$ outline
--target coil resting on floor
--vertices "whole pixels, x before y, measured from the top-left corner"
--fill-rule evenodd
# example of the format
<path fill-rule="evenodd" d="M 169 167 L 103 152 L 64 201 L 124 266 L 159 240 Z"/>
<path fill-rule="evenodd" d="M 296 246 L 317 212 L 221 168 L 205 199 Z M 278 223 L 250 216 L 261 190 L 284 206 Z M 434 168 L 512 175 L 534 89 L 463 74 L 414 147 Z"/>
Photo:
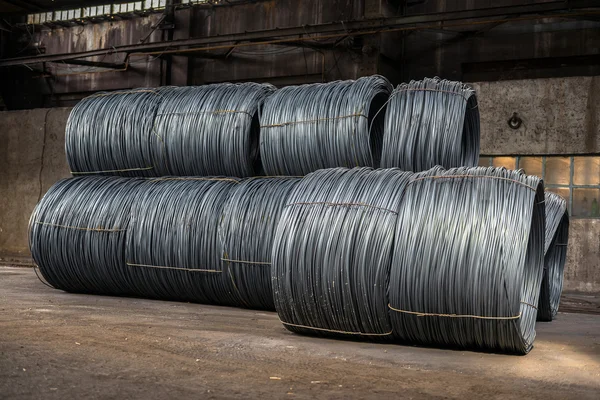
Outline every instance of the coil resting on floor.
<path fill-rule="evenodd" d="M 193 87 L 165 87 L 153 89 L 145 88 L 122 92 L 100 93 L 85 98 L 74 107 L 68 119 L 66 131 L 66 153 L 73 175 L 92 174 L 131 176 L 149 176 L 184 175 L 207 176 L 212 175 L 253 176 L 261 171 L 259 151 L 259 128 L 258 113 L 264 99 L 276 89 L 272 85 L 252 83 L 234 84 L 227 83 Z"/>
<path fill-rule="evenodd" d="M 552 321 L 558 312 L 563 283 L 563 277 L 567 251 L 569 227 L 569 216 L 567 211 L 566 202 L 561 196 L 551 192 L 545 192 L 545 199 L 546 221 L 545 244 L 544 273 L 541 285 L 540 296 L 538 304 L 539 309 L 537 319 L 540 321 Z"/>
<path fill-rule="evenodd" d="M 260 147 L 263 166 L 267 175 L 304 175 L 322 168 L 368 166 L 378 167 L 383 137 L 384 106 L 392 89 L 390 82 L 382 76 L 374 75 L 351 81 L 339 81 L 323 84 L 314 84 L 299 86 L 289 86 L 278 90 L 266 100 L 260 119 L 261 139 Z"/>
<path fill-rule="evenodd" d="M 543 268 L 544 216 L 543 186 L 539 178 L 500 168 L 459 168 L 428 175 L 424 174 L 412 180 L 405 190 L 402 207 L 399 214 L 390 277 L 389 294 L 391 321 L 395 337 L 402 341 L 422 344 L 485 349 L 523 354 L 530 350 L 535 336 L 535 321 Z"/>
<path fill-rule="evenodd" d="M 285 327 L 293 331 L 325 335 L 358 336 L 366 338 L 380 338 L 391 337 L 391 332 L 386 293 L 396 220 L 402 192 L 412 174 L 395 169 L 375 170 L 368 168 L 343 169 L 343 168 L 318 171 L 307 175 L 292 191 L 278 225 L 273 244 L 272 263 L 273 289 L 276 308 Z"/>
<path fill-rule="evenodd" d="M 296 178 L 276 177 L 263 178 L 249 179 L 242 182 L 233 189 L 223 211 L 223 216 L 219 225 L 219 232 L 223 270 L 227 270 L 235 284 L 243 306 L 256 309 L 275 310 L 271 281 L 271 255 L 273 236 L 288 196 L 291 191 L 300 180 Z"/>
<path fill-rule="evenodd" d="M 62 180 L 53 185 L 33 211 L 29 224 L 29 240 L 31 253 L 43 276 L 53 287 L 71 292 L 116 295 L 131 295 L 130 286 L 131 280 L 123 258 L 132 202 L 137 197 L 144 182 L 140 179 L 129 179 L 113 177 L 82 177 Z"/>
<path fill-rule="evenodd" d="M 478 165 L 480 133 L 477 99 L 474 90 L 460 82 L 441 80 L 437 78 L 427 78 L 420 81 L 413 81 L 399 85 L 392 93 L 387 107 L 381 164 L 382 168 L 397 167 L 407 171 L 423 171 L 440 164 L 447 168 L 465 166 L 474 166 Z"/>

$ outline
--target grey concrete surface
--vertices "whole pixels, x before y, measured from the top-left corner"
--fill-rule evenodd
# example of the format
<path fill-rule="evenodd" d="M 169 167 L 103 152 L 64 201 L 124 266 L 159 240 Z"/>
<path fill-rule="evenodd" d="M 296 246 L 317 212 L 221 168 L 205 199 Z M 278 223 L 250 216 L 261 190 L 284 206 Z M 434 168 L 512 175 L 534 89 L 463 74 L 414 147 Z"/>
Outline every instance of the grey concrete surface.
<path fill-rule="evenodd" d="M 535 347 L 528 356 L 518 356 L 316 338 L 294 334 L 284 329 L 274 313 L 194 304 L 70 294 L 46 287 L 37 280 L 31 268 L 0 268 L 0 397 L 9 399 L 212 398 L 406 398 L 566 399 L 597 399 L 600 392 L 600 315 L 572 314 L 560 313 L 553 323 L 539 323 Z"/>

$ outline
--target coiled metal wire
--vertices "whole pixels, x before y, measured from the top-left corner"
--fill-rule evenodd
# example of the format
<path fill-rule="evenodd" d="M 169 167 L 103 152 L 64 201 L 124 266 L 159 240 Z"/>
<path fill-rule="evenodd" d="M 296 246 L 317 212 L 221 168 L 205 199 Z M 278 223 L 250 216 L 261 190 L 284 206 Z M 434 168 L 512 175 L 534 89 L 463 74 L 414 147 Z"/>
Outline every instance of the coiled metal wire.
<path fill-rule="evenodd" d="M 545 242 L 544 272 L 541 287 L 540 296 L 538 304 L 538 321 L 552 321 L 558 312 L 563 283 L 563 277 L 567 251 L 569 227 L 569 216 L 567 211 L 566 202 L 561 196 L 551 192 L 545 192 L 546 225 Z"/>
<path fill-rule="evenodd" d="M 259 124 L 258 111 L 265 98 L 276 89 L 270 84 L 247 83 L 239 84 L 226 83 L 192 87 L 171 87 L 163 89 L 163 99 L 158 108 L 155 123 L 155 133 L 163 140 L 168 169 L 160 175 L 197 176 L 222 175 L 244 177 L 257 175 L 262 169 L 259 154 Z"/>
<path fill-rule="evenodd" d="M 252 176 L 261 172 L 259 152 L 259 129 L 258 112 L 265 98 L 276 89 L 271 85 L 251 83 L 237 84 L 227 83 L 195 87 L 180 87 L 144 88 L 121 92 L 99 93 L 85 98 L 74 107 L 68 119 L 66 131 L 66 150 L 68 162 L 74 175 L 93 174 L 131 176 L 208 176 L 213 175 Z"/>
<path fill-rule="evenodd" d="M 393 92 L 390 98 L 385 118 L 385 129 L 381 162 L 382 168 L 397 167 L 407 171 L 423 171 L 438 165 L 448 168 L 463 166 L 474 166 L 478 165 L 480 136 L 479 117 L 476 95 L 473 89 L 460 82 L 441 80 L 437 77 L 400 84 Z"/>
<path fill-rule="evenodd" d="M 82 177 L 62 180 L 53 185 L 33 211 L 29 223 L 29 242 L 31 253 L 43 276 L 53 287 L 70 292 L 116 295 L 130 295 L 130 279 L 124 257 L 125 242 L 132 201 L 138 196 L 143 180 L 112 177 Z"/>
<path fill-rule="evenodd" d="M 275 305 L 279 316 L 285 327 L 294 332 L 350 337 L 361 337 L 374 339 L 391 338 L 391 328 L 386 294 L 396 221 L 402 192 L 412 174 L 395 169 L 375 170 L 368 168 L 343 169 L 343 168 L 316 171 L 302 179 L 289 196 L 274 237 L 272 257 L 272 274 Z"/>
<path fill-rule="evenodd" d="M 154 118 L 162 98 L 162 88 L 140 88 L 128 91 L 94 94 L 80 101 L 72 110 L 67 121 L 65 137 L 65 149 L 68 163 L 73 175 L 85 175 L 94 174 L 128 176 L 157 176 L 163 173 L 165 164 L 163 143 L 153 130 Z"/>
<path fill-rule="evenodd" d="M 164 299 L 228 305 L 238 305 L 242 303 L 230 273 L 221 263 L 220 245 L 217 232 L 223 209 L 231 190 L 239 183 L 235 178 L 159 178 L 148 183 L 143 192 L 133 203 L 125 251 L 133 292 L 136 296 Z"/>
<path fill-rule="evenodd" d="M 235 284 L 239 296 L 242 302 L 240 306 L 256 309 L 275 310 L 271 281 L 271 255 L 273 238 L 280 216 L 289 194 L 298 182 L 299 178 L 273 177 L 247 179 L 231 190 L 230 196 L 224 208 L 223 215 L 218 229 L 221 245 L 222 269 L 228 271 L 231 279 Z"/>
<path fill-rule="evenodd" d="M 264 108 L 260 118 L 261 132 L 260 148 L 263 166 L 267 175 L 304 175 L 322 168 L 367 166 L 378 167 L 380 158 L 383 135 L 384 107 L 393 87 L 387 79 L 378 75 L 359 78 L 355 81 L 339 81 L 323 84 L 314 84 L 298 86 L 289 86 L 278 90 L 265 101 Z"/>
<path fill-rule="evenodd" d="M 504 169 L 478 167 L 474 168 L 459 168 L 433 174 L 421 174 L 410 182 L 405 191 L 398 219 L 390 278 L 389 293 L 391 320 L 395 337 L 402 341 L 422 344 L 483 349 L 523 354 L 530 350 L 535 336 L 535 324 L 540 285 L 542 277 L 545 220 L 544 215 L 543 186 L 539 178 Z"/>

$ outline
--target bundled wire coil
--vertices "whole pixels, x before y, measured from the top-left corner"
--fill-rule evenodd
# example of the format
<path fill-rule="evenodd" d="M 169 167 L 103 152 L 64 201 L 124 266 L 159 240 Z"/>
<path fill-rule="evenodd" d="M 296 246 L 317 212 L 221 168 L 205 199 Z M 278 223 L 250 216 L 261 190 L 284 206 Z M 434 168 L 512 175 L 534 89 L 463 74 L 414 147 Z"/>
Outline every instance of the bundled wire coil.
<path fill-rule="evenodd" d="M 133 203 L 126 244 L 125 255 L 131 278 L 133 294 L 143 297 L 228 305 L 238 305 L 242 303 L 231 275 L 227 269 L 222 267 L 218 234 L 218 228 L 224 207 L 231 190 L 238 184 L 238 180 L 231 178 L 159 178 L 149 181 L 142 194 Z"/>
<path fill-rule="evenodd" d="M 558 312 L 563 283 L 563 276 L 567 250 L 569 227 L 569 216 L 567 210 L 566 201 L 560 196 L 551 192 L 545 192 L 546 225 L 545 240 L 545 247 L 544 270 L 538 306 L 539 310 L 537 319 L 540 321 L 552 321 Z"/>
<path fill-rule="evenodd" d="M 73 175 L 85 175 L 94 174 L 128 176 L 157 176 L 164 172 L 165 164 L 163 143 L 155 133 L 153 127 L 155 115 L 161 101 L 163 89 L 140 88 L 128 91 L 94 94 L 80 101 L 72 110 L 67 121 L 65 137 L 65 149 L 68 163 Z"/>
<path fill-rule="evenodd" d="M 390 278 L 389 295 L 391 319 L 395 337 L 399 340 L 422 344 L 484 349 L 522 354 L 530 351 L 535 335 L 535 324 L 540 285 L 542 277 L 545 220 L 544 215 L 543 186 L 539 178 L 503 169 L 477 167 L 455 169 L 428 175 L 422 174 L 411 181 L 406 188 L 398 220 Z"/>
<path fill-rule="evenodd" d="M 440 164 L 446 168 L 465 166 L 474 166 L 478 165 L 480 136 L 479 115 L 476 96 L 474 90 L 460 82 L 441 80 L 437 78 L 427 78 L 420 81 L 413 81 L 399 85 L 392 93 L 387 107 L 381 164 L 382 168 L 397 167 L 407 171 L 423 171 Z"/>
<path fill-rule="evenodd" d="M 299 86 L 289 86 L 278 90 L 265 101 L 264 108 L 260 118 L 261 132 L 260 148 L 263 166 L 267 175 L 304 175 L 322 168 L 367 166 L 378 167 L 381 154 L 383 135 L 384 107 L 393 87 L 387 79 L 378 75 L 359 78 L 355 81 L 339 81 L 323 84 L 314 84 Z"/>
<path fill-rule="evenodd" d="M 82 177 L 62 180 L 53 185 L 33 211 L 29 224 L 29 242 L 31 253 L 43 276 L 53 287 L 71 292 L 118 295 L 130 294 L 130 281 L 124 257 L 125 242 L 132 201 L 138 195 L 144 180 L 112 177 Z"/>
<path fill-rule="evenodd" d="M 233 189 L 225 206 L 218 231 L 222 248 L 221 252 L 223 265 L 222 269 L 229 272 L 242 302 L 241 306 L 256 309 L 275 310 L 271 282 L 271 254 L 273 238 L 281 214 L 289 194 L 298 182 L 299 178 L 273 177 L 249 179 L 242 182 Z"/>
<path fill-rule="evenodd" d="M 402 192 L 412 174 L 395 169 L 375 170 L 368 168 L 343 169 L 343 168 L 316 171 L 306 176 L 292 191 L 280 219 L 273 243 L 272 262 L 273 287 L 276 310 L 285 327 L 291 331 L 321 335 L 383 339 L 392 337 L 386 295 L 396 220 Z"/>
<path fill-rule="evenodd" d="M 171 87 L 163 89 L 163 99 L 158 108 L 155 121 L 155 133 L 162 139 L 169 171 L 163 171 L 162 175 L 193 176 L 210 176 L 222 175 L 244 177 L 257 175 L 261 170 L 259 151 L 259 123 L 258 112 L 265 98 L 276 89 L 270 84 L 247 83 L 239 84 L 225 83 L 192 87 Z"/>

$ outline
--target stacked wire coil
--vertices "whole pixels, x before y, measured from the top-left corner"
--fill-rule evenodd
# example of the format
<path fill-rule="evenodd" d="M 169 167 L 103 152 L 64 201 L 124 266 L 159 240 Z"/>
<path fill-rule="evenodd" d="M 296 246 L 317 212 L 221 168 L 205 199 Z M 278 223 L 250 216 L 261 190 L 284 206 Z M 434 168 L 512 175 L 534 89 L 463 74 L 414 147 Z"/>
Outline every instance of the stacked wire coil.
<path fill-rule="evenodd" d="M 243 177 L 258 175 L 262 168 L 259 155 L 259 125 L 258 112 L 265 98 L 276 89 L 270 84 L 247 83 L 237 84 L 226 83 L 202 86 L 188 87 L 171 87 L 163 89 L 163 99 L 158 108 L 155 121 L 155 131 L 164 143 L 164 149 L 168 170 L 162 171 L 161 175 L 193 176 L 212 176 L 221 175 Z"/>
<path fill-rule="evenodd" d="M 94 94 L 80 101 L 72 110 L 67 121 L 65 136 L 65 149 L 68 163 L 73 175 L 85 175 L 94 174 L 128 176 L 156 176 L 164 172 L 165 164 L 163 143 L 155 133 L 153 127 L 155 115 L 162 99 L 163 88 L 140 88 L 136 90 Z"/>
<path fill-rule="evenodd" d="M 265 101 L 264 108 L 260 118 L 261 132 L 260 150 L 263 166 L 267 175 L 304 175 L 319 169 L 335 167 L 354 167 L 358 166 L 379 167 L 383 137 L 384 107 L 393 88 L 387 79 L 378 75 L 374 75 L 361 78 L 355 81 L 339 81 L 323 84 L 312 84 L 300 86 L 289 86 L 278 90 Z"/>
<path fill-rule="evenodd" d="M 280 177 L 266 177 L 245 180 L 235 187 L 231 192 L 223 211 L 223 216 L 219 225 L 219 234 L 223 266 L 222 270 L 227 270 L 236 286 L 241 302 L 240 306 L 256 309 L 275 310 L 271 281 L 271 257 L 273 238 L 284 206 L 290 193 L 300 180 L 296 178 Z"/>
<path fill-rule="evenodd" d="M 558 311 L 562 289 L 568 241 L 569 227 L 569 217 L 565 200 L 560 196 L 554 193 L 546 191 L 545 196 L 546 222 L 545 243 L 544 273 L 541 285 L 540 296 L 538 304 L 538 315 L 537 319 L 540 321 L 552 321 L 555 317 Z"/>
<path fill-rule="evenodd" d="M 62 180 L 56 183 L 46 194 L 33 211 L 29 224 L 29 240 L 31 253 L 43 276 L 49 284 L 56 288 L 71 292 L 96 294 L 123 295 L 130 294 L 130 278 L 124 257 L 125 242 L 132 203 L 139 193 L 144 180 L 113 177 L 82 177 Z"/>
<path fill-rule="evenodd" d="M 420 81 L 413 81 L 399 85 L 392 93 L 387 107 L 381 164 L 383 168 L 397 167 L 407 171 L 424 171 L 437 165 L 447 168 L 465 166 L 474 166 L 478 165 L 480 136 L 479 113 L 474 90 L 460 82 L 441 80 L 437 78 L 427 78 Z"/>
<path fill-rule="evenodd" d="M 133 203 L 131 211 L 132 215 L 127 235 L 125 255 L 131 278 L 133 294 L 137 296 L 163 299 L 227 305 L 241 305 L 241 301 L 229 271 L 222 267 L 218 234 L 218 228 L 224 206 L 231 191 L 238 183 L 238 179 L 228 178 L 159 178 L 148 182 L 143 192 Z"/>
<path fill-rule="evenodd" d="M 534 341 L 539 289 L 542 277 L 545 220 L 544 215 L 543 186 L 539 178 L 500 168 L 478 168 L 455 168 L 448 171 L 415 177 L 406 188 L 398 220 L 390 278 L 389 293 L 391 320 L 395 337 L 401 341 L 421 344 L 482 349 L 520 354 L 529 352 Z"/>
<path fill-rule="evenodd" d="M 316 171 L 306 176 L 292 191 L 280 219 L 273 243 L 272 270 L 275 305 L 280 319 L 288 330 L 302 333 L 379 339 L 392 337 L 386 296 L 396 221 L 402 193 L 412 174 L 395 169 L 375 170 L 368 168 L 343 169 L 343 168 Z"/>

